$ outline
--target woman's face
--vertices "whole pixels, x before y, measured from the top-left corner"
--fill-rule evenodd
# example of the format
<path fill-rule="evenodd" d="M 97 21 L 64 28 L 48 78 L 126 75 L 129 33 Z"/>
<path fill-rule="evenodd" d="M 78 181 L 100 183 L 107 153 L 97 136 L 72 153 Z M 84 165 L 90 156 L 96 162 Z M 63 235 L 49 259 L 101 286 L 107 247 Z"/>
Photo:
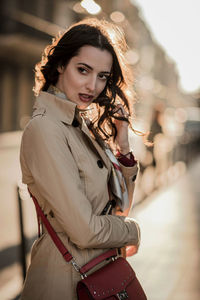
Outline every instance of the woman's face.
<path fill-rule="evenodd" d="M 111 53 L 106 50 L 102 50 L 98 48 L 91 46 L 87 45 L 82 47 L 81 47 L 77 55 L 71 58 L 68 64 L 64 67 L 59 67 L 58 69 L 59 75 L 58 80 L 56 85 L 61 91 L 65 93 L 66 97 L 71 101 L 77 104 L 77 108 L 83 109 L 87 107 L 98 97 L 105 87 L 108 79 L 110 75 L 113 61 Z"/>

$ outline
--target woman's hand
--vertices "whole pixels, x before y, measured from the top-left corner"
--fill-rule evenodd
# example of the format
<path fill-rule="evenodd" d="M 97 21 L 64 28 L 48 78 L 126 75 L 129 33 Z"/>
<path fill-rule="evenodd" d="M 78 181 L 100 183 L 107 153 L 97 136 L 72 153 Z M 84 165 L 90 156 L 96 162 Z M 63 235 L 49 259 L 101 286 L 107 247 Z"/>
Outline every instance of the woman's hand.
<path fill-rule="evenodd" d="M 134 245 L 130 246 L 126 246 L 126 257 L 129 257 L 135 255 L 138 251 L 139 246 L 135 246 Z"/>
<path fill-rule="evenodd" d="M 114 123 L 117 129 L 116 143 L 117 145 L 118 150 L 123 154 L 129 153 L 130 149 L 128 138 L 128 129 L 129 123 L 125 121 L 121 120 L 114 119 Z M 128 115 L 127 113 L 121 104 L 118 104 L 116 108 L 116 112 L 118 116 L 127 117 Z"/>
<path fill-rule="evenodd" d="M 121 256 L 124 258 L 130 257 L 136 254 L 137 254 L 139 246 L 131 245 L 133 246 L 126 246 L 121 248 Z"/>

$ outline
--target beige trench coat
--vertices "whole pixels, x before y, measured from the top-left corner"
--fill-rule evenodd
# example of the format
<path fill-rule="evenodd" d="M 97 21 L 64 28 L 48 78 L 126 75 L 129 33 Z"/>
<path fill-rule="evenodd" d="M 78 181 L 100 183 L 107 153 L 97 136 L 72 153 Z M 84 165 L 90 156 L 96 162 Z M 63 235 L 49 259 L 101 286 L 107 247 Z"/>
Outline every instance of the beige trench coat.
<path fill-rule="evenodd" d="M 67 100 L 59 98 L 46 92 L 41 92 L 35 103 L 33 117 L 26 127 L 22 139 L 20 157 L 23 183 L 27 184 L 31 192 L 36 198 L 56 231 L 77 262 L 81 266 L 107 249 L 127 245 L 137 244 L 139 240 L 139 229 L 137 224 L 133 219 L 112 215 L 100 215 L 109 200 L 107 184 L 111 168 L 111 163 L 103 150 L 91 136 L 84 121 L 79 128 L 73 122 L 76 110 L 76 104 Z M 32 248 L 31 260 L 21 297 L 22 300 L 67 300 L 76 299 L 76 285 L 81 276 L 73 269 L 72 265 L 64 260 L 47 233 L 45 231 L 42 236 L 36 240 Z M 137 172 L 137 166 L 131 167 L 125 167 L 121 165 L 122 171 L 126 181 L 130 197 L 132 197 L 134 186 L 133 179 Z"/>

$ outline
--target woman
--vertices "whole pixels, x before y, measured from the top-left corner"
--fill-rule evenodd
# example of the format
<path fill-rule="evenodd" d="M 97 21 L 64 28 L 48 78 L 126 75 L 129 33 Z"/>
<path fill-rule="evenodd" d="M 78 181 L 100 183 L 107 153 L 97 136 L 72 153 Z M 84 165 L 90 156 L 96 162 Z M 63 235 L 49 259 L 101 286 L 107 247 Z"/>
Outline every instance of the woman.
<path fill-rule="evenodd" d="M 133 102 L 130 77 L 124 55 L 126 46 L 123 35 L 119 29 L 107 22 L 94 19 L 88 19 L 74 25 L 64 34 L 45 49 L 41 62 L 36 67 L 36 79 L 35 92 L 37 96 L 32 118 L 26 127 L 22 139 L 20 159 L 24 183 L 28 185 L 29 190 L 37 199 L 46 216 L 65 245 L 80 266 L 109 249 L 134 245 L 136 252 L 139 245 L 139 229 L 135 220 L 125 217 L 130 209 L 137 172 L 137 165 L 131 152 L 128 141 L 128 117 L 131 113 L 131 102 Z M 31 262 L 24 285 L 21 299 L 32 300 L 77 299 L 75 290 L 80 277 L 72 265 L 66 263 L 43 226 L 43 234 L 33 245 L 31 256 Z M 117 158 L 111 153 L 112 148 Z"/>

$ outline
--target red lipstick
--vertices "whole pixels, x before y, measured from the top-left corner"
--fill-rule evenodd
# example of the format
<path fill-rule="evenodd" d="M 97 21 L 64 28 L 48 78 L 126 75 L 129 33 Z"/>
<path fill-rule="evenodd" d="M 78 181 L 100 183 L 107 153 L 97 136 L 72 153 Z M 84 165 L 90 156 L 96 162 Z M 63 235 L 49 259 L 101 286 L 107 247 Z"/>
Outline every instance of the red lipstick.
<path fill-rule="evenodd" d="M 93 95 L 83 94 L 84 93 L 79 93 L 79 98 L 81 101 L 86 103 L 91 101 L 93 99 Z"/>

